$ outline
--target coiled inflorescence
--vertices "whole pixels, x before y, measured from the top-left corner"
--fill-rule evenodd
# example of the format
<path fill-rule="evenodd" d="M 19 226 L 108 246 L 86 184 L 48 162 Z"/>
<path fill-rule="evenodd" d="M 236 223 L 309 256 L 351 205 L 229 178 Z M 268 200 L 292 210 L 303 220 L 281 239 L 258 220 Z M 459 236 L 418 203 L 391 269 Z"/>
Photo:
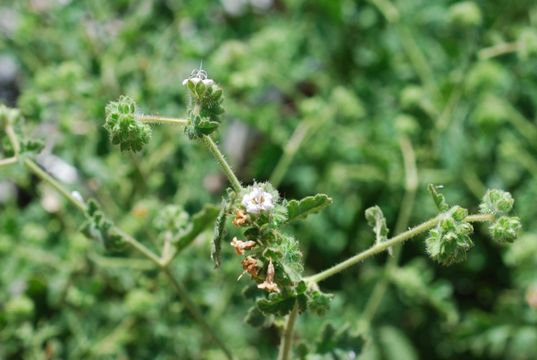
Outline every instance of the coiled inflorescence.
<path fill-rule="evenodd" d="M 183 81 L 183 85 L 186 86 L 190 94 L 190 102 L 188 112 L 189 123 L 184 132 L 192 139 L 200 138 L 204 135 L 209 135 L 217 129 L 221 121 L 221 116 L 224 112 L 222 104 L 223 101 L 222 90 L 213 80 L 208 78 L 205 71 L 196 69 L 192 72 L 191 76 Z"/>
<path fill-rule="evenodd" d="M 470 236 L 473 232 L 473 226 L 464 219 L 469 215 L 467 210 L 458 206 L 456 206 L 442 215 L 443 217 L 437 226 L 430 231 L 426 243 L 426 249 L 431 258 L 444 265 L 450 265 L 454 263 L 461 262 L 465 260 L 467 256 L 467 252 L 474 246 Z"/>
<path fill-rule="evenodd" d="M 107 105 L 105 110 L 106 116 L 104 127 L 109 133 L 111 142 L 115 145 L 120 145 L 121 151 L 127 150 L 136 151 L 140 151 L 145 144 L 147 144 L 151 137 L 151 130 L 150 126 L 140 121 L 136 112 L 136 104 L 134 100 L 127 96 L 120 96 L 119 101 L 111 102 Z"/>
<path fill-rule="evenodd" d="M 483 214 L 492 214 L 497 218 L 489 227 L 490 234 L 495 241 L 502 244 L 512 243 L 518 236 L 522 228 L 522 226 L 519 218 L 514 216 L 506 216 L 513 209 L 514 201 L 510 193 L 500 190 L 494 189 L 492 190 L 488 190 L 484 196 L 480 208 L 480 212 Z"/>

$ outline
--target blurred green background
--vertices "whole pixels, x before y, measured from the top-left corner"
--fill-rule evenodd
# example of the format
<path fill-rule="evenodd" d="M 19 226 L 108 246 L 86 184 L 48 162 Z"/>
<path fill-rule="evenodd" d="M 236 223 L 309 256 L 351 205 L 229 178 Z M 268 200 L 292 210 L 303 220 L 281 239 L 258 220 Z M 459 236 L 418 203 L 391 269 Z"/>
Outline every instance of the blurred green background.
<path fill-rule="evenodd" d="M 122 153 L 110 144 L 103 127 L 105 104 L 123 94 L 131 95 L 146 114 L 183 117 L 187 97 L 180 83 L 203 61 L 203 67 L 224 90 L 226 114 L 217 139 L 244 184 L 273 178 L 283 196 L 293 199 L 323 191 L 335 200 L 327 211 L 292 229 L 305 255 L 307 275 L 316 272 L 371 246 L 374 238 L 363 217 L 364 209 L 376 204 L 383 209 L 393 234 L 437 214 L 426 190 L 427 183 L 443 184 L 448 202 L 475 210 L 487 187 L 511 190 L 516 201 L 514 211 L 524 225 L 524 234 L 510 247 L 497 246 L 488 238 L 485 227 L 476 226 L 475 243 L 467 262 L 446 268 L 433 263 L 425 254 L 422 237 L 405 244 L 398 267 L 383 271 L 387 257 L 383 254 L 322 283 L 323 290 L 336 294 L 330 311 L 323 317 L 307 314 L 298 321 L 296 344 L 304 342 L 314 349 L 326 323 L 356 334 L 376 283 L 386 284 L 386 291 L 367 324 L 368 346 L 361 356 L 365 359 L 534 359 L 537 353 L 537 4 L 533 0 L 456 2 L 445 0 L 314 0 L 143 1 L 5 0 L 0 5 L 0 102 L 20 108 L 26 118 L 25 133 L 45 141 L 46 147 L 36 160 L 71 189 L 98 199 L 114 222 L 155 250 L 160 247 L 154 221 L 164 204 L 179 204 L 193 214 L 206 203 L 218 204 L 227 182 L 206 150 L 186 138 L 180 129 L 155 126 L 150 144 L 139 154 Z M 20 165 L 0 168 L 0 359 L 221 359 L 223 355 L 190 316 L 164 277 L 130 250 L 110 253 L 78 232 L 84 218 L 49 187 L 43 185 Z M 252 303 L 240 294 L 247 281 L 235 281 L 242 270 L 230 246 L 224 245 L 223 268 L 214 271 L 210 256 L 209 231 L 177 257 L 173 268 L 209 321 L 239 359 L 274 359 L 279 341 L 278 323 L 257 330 L 242 321 Z M 356 358 L 351 345 L 342 357 L 328 351 L 315 359 Z M 2 157 L 9 155 L 7 138 L 1 133 Z M 417 184 L 408 176 L 414 162 L 417 169 Z"/>

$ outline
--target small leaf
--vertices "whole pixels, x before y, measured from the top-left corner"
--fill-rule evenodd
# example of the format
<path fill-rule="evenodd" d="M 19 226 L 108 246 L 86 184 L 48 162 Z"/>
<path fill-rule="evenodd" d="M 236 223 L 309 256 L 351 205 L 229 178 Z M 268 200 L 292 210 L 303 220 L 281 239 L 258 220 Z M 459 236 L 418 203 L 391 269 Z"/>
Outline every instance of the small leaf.
<path fill-rule="evenodd" d="M 211 254 L 211 258 L 215 264 L 215 268 L 220 267 L 221 261 L 220 257 L 221 249 L 221 242 L 224 235 L 225 229 L 225 224 L 226 222 L 228 202 L 223 198 L 221 205 L 220 211 L 216 220 L 214 228 L 214 234 L 212 242 Z"/>
<path fill-rule="evenodd" d="M 379 244 L 387 240 L 387 236 L 389 232 L 389 230 L 387 226 L 385 217 L 381 209 L 377 206 L 369 207 L 365 212 L 365 216 L 369 226 L 373 228 L 376 238 L 375 244 Z M 391 246 L 388 251 L 391 256 L 393 252 Z"/>
<path fill-rule="evenodd" d="M 187 226 L 185 230 L 180 233 L 174 241 L 177 251 L 181 251 L 186 247 L 200 234 L 208 227 L 212 224 L 218 216 L 219 210 L 217 206 L 211 205 L 207 205 L 199 212 L 192 216 L 191 223 Z"/>
<path fill-rule="evenodd" d="M 300 200 L 292 200 L 288 202 L 287 206 L 288 214 L 288 218 L 287 223 L 295 220 L 304 219 L 309 215 L 318 212 L 332 203 L 332 199 L 325 194 L 318 194 L 314 196 L 309 196 Z"/>
<path fill-rule="evenodd" d="M 292 295 L 291 296 L 285 295 L 281 293 L 272 293 L 266 298 L 257 299 L 256 303 L 259 309 L 262 312 L 267 315 L 271 315 L 284 316 L 290 313 L 296 301 L 296 297 Z"/>
<path fill-rule="evenodd" d="M 446 212 L 449 208 L 449 206 L 446 201 L 444 195 L 439 192 L 438 189 L 442 188 L 442 186 L 438 186 L 431 184 L 428 185 L 428 190 L 434 201 L 437 207 L 441 212 Z"/>
<path fill-rule="evenodd" d="M 246 323 L 254 327 L 269 327 L 272 322 L 272 316 L 266 316 L 256 307 L 251 307 L 248 311 L 248 312 L 244 320 Z"/>

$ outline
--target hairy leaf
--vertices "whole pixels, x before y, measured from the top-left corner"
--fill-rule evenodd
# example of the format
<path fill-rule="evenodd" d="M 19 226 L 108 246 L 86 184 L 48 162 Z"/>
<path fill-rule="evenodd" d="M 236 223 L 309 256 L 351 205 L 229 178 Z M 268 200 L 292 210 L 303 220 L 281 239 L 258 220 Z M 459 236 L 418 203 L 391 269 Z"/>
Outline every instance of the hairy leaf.
<path fill-rule="evenodd" d="M 186 247 L 200 234 L 212 224 L 218 216 L 219 212 L 218 206 L 210 205 L 206 205 L 202 210 L 195 214 L 191 218 L 191 223 L 187 226 L 185 230 L 180 233 L 175 240 L 175 245 L 178 251 L 180 251 Z"/>
<path fill-rule="evenodd" d="M 288 214 L 288 218 L 287 223 L 295 220 L 304 219 L 309 215 L 318 212 L 328 206 L 332 203 L 332 199 L 325 194 L 317 194 L 314 196 L 309 196 L 300 200 L 292 200 L 288 202 L 287 206 Z"/>

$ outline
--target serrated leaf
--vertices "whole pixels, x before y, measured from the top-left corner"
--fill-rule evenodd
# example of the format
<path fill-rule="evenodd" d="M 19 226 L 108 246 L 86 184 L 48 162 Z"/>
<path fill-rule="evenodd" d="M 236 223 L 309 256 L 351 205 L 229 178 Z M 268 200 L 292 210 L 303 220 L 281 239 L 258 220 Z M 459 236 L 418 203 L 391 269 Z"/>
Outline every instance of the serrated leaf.
<path fill-rule="evenodd" d="M 284 316 L 290 313 L 296 301 L 296 297 L 291 295 L 292 296 L 285 295 L 281 293 L 271 293 L 267 298 L 257 299 L 256 303 L 260 311 L 267 315 L 271 315 Z"/>
<path fill-rule="evenodd" d="M 428 185 L 428 190 L 434 201 L 438 209 L 439 210 L 443 212 L 447 211 L 450 208 L 445 199 L 444 195 L 437 190 L 443 187 L 430 184 Z"/>
<path fill-rule="evenodd" d="M 216 219 L 214 227 L 214 233 L 212 241 L 211 254 L 211 258 L 214 263 L 216 269 L 219 267 L 221 263 L 220 252 L 221 254 L 221 245 L 222 239 L 224 235 L 225 229 L 225 225 L 227 216 L 227 212 L 226 212 L 228 205 L 227 201 L 224 199 L 221 204 L 220 211 Z"/>
<path fill-rule="evenodd" d="M 245 322 L 246 323 L 254 327 L 265 327 L 269 326 L 272 322 L 272 316 L 266 316 L 256 307 L 251 307 L 248 311 L 248 312 L 244 320 Z"/>
<path fill-rule="evenodd" d="M 191 218 L 191 223 L 178 235 L 176 239 L 174 239 L 174 244 L 178 252 L 186 247 L 200 234 L 206 229 L 213 224 L 218 216 L 219 212 L 219 208 L 213 205 L 206 205 L 202 210 L 195 214 Z"/>
<path fill-rule="evenodd" d="M 332 203 L 332 199 L 325 194 L 317 194 L 314 196 L 309 196 L 300 200 L 292 200 L 287 203 L 288 216 L 287 223 L 295 220 L 304 219 L 309 215 L 318 212 L 328 206 Z"/>
<path fill-rule="evenodd" d="M 365 216 L 369 226 L 373 229 L 376 239 L 374 244 L 379 244 L 387 240 L 387 236 L 389 232 L 389 230 L 387 226 L 385 217 L 381 209 L 377 206 L 369 207 L 365 212 Z M 391 256 L 393 252 L 391 246 L 388 251 Z"/>

